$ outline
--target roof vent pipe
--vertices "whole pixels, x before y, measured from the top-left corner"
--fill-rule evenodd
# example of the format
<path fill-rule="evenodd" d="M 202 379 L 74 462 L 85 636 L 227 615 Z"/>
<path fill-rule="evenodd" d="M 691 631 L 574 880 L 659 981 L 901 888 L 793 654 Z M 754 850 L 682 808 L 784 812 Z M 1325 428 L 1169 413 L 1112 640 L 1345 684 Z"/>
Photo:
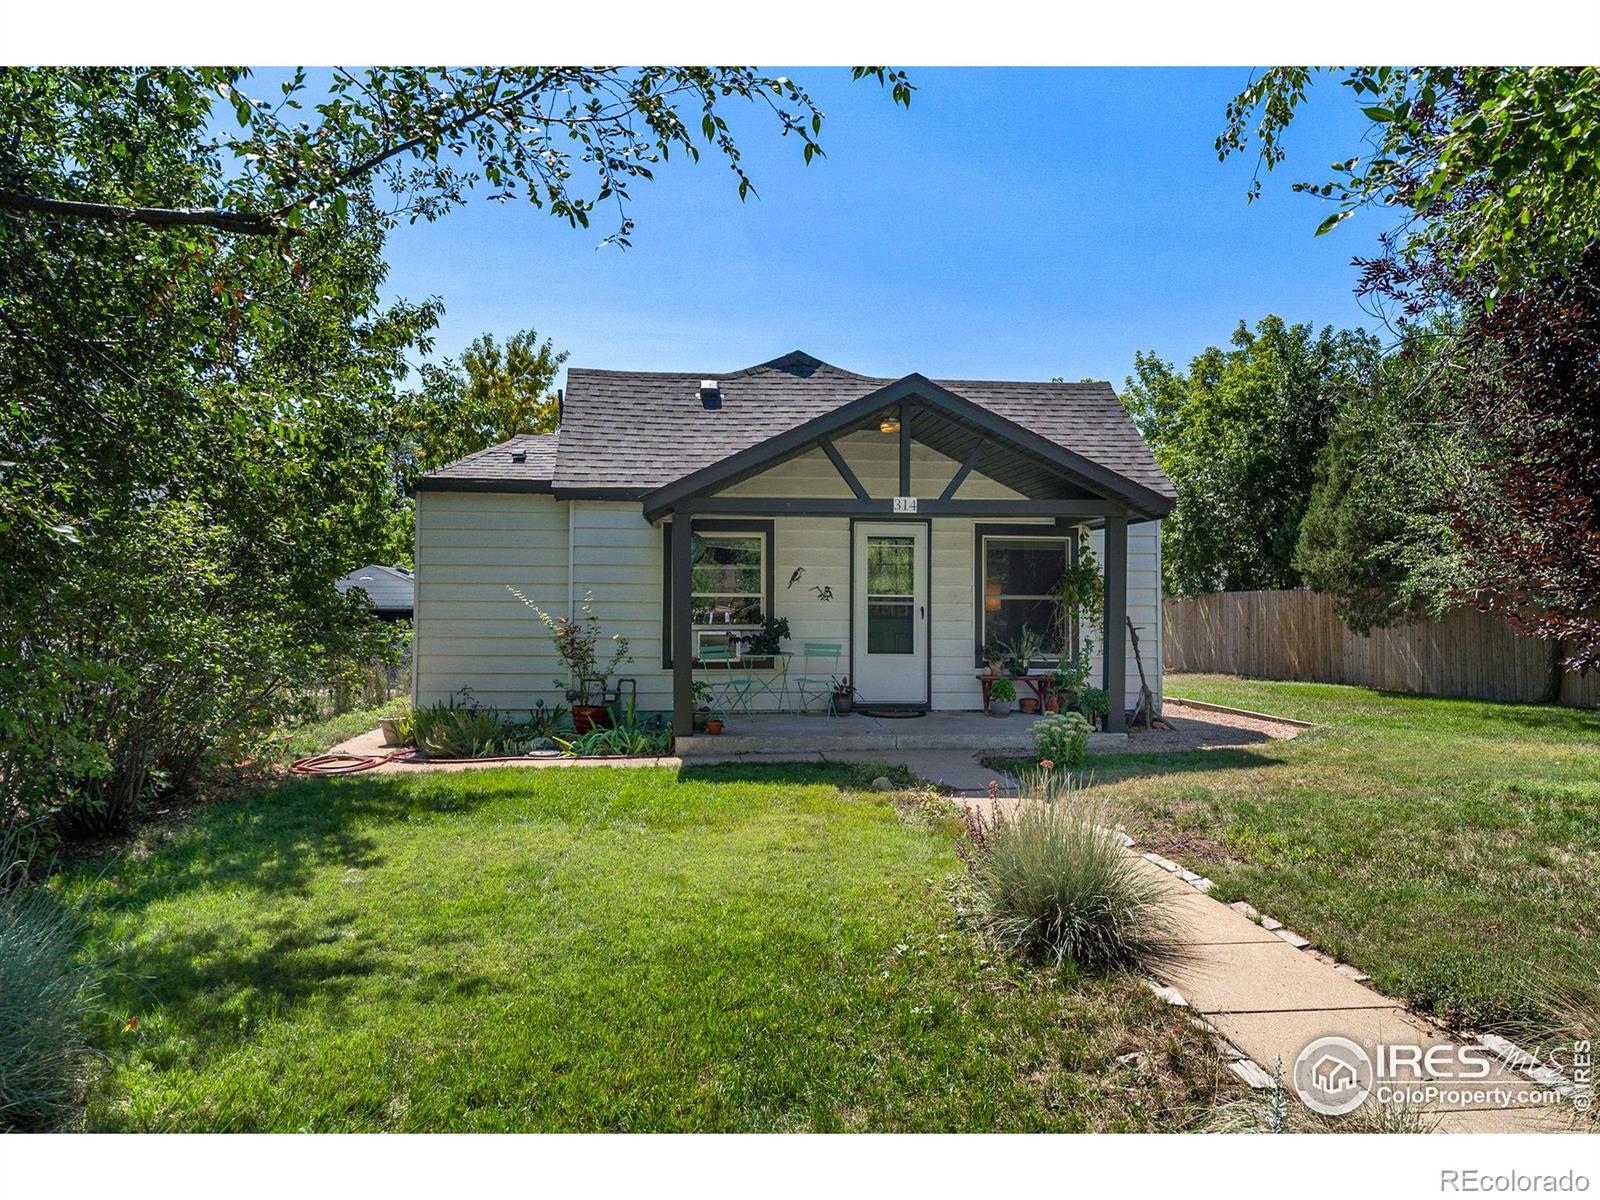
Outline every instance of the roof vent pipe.
<path fill-rule="evenodd" d="M 712 379 L 701 380 L 699 392 L 702 403 L 705 409 L 710 410 L 720 409 L 722 405 L 722 397 L 719 381 Z"/>

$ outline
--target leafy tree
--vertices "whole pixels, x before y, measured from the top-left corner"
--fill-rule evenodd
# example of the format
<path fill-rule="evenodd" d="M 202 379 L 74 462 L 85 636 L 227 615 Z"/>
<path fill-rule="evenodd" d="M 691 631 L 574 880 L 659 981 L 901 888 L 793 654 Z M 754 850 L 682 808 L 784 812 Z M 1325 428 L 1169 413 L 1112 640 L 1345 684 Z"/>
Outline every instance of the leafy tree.
<path fill-rule="evenodd" d="M 1293 554 L 1312 484 L 1314 464 L 1341 401 L 1366 389 L 1381 350 L 1375 338 L 1361 331 L 1314 330 L 1269 315 L 1252 330 L 1241 323 L 1228 350 L 1212 346 L 1194 359 L 1184 374 L 1149 352 L 1136 354 L 1134 375 L 1126 383 L 1122 399 L 1177 491 L 1177 505 L 1163 524 L 1163 585 L 1171 595 L 1298 586 Z"/>
<path fill-rule="evenodd" d="M 59 179 L 57 188 L 0 183 L 0 209 L 169 228 L 206 227 L 249 236 L 297 229 L 323 208 L 342 216 L 350 201 L 381 192 L 389 199 L 391 215 L 434 220 L 482 185 L 492 200 L 520 198 L 576 226 L 587 227 L 597 204 L 615 203 L 619 228 L 607 239 L 626 244 L 633 228 L 625 206 L 633 182 L 647 179 L 674 151 L 698 160 L 702 140 L 736 176 L 741 199 L 754 190 L 724 111 L 730 101 L 745 101 L 773 117 L 782 135 L 795 137 L 808 164 L 819 153 L 823 116 L 801 85 L 750 67 L 561 67 L 413 67 L 335 68 L 320 95 L 302 67 L 270 96 L 253 93 L 250 71 L 238 68 L 169 69 L 135 76 L 132 86 L 171 89 L 208 112 L 214 99 L 231 106 L 238 130 L 195 147 L 209 164 L 226 155 L 233 169 L 209 174 L 205 191 L 182 202 L 133 178 Z M 882 67 L 856 67 L 853 77 L 875 79 L 908 107 L 913 89 L 904 72 Z M 587 187 L 577 176 L 580 171 L 593 175 Z"/>
<path fill-rule="evenodd" d="M 797 86 L 747 69 L 342 71 L 314 106 L 302 72 L 270 103 L 246 96 L 249 74 L 233 69 L 14 68 L 0 71 L 0 549 L 0 828 L 92 834 L 121 826 L 150 794 L 184 786 L 215 752 L 235 754 L 297 706 L 301 695 L 377 653 L 381 631 L 359 593 L 339 595 L 333 581 L 383 551 L 397 524 L 407 428 L 442 428 L 467 405 L 490 411 L 498 399 L 439 392 L 396 398 L 437 321 L 438 305 L 380 301 L 385 233 L 398 218 L 434 219 L 481 182 L 503 197 L 520 184 L 531 201 L 581 226 L 599 201 L 617 202 L 672 149 L 694 156 L 697 139 L 715 147 L 747 187 L 721 108 L 732 98 L 765 105 L 813 156 L 821 121 Z M 217 105 L 232 106 L 240 132 L 219 138 Z M 910 85 L 887 71 L 875 73 L 904 103 Z M 552 355 L 530 339 L 531 373 Z M 580 166 L 597 173 L 587 193 L 574 178 Z"/>
<path fill-rule="evenodd" d="M 1576 269 L 1600 225 L 1600 69 L 1593 67 L 1355 67 L 1332 69 L 1374 125 L 1362 151 L 1333 165 L 1331 179 L 1296 182 L 1293 188 L 1334 203 L 1316 232 L 1325 234 L 1364 206 L 1394 209 L 1400 218 L 1364 286 L 1373 291 L 1386 279 L 1418 288 L 1419 312 L 1433 307 L 1441 289 L 1453 293 L 1463 284 L 1482 301 Z M 1259 165 L 1270 172 L 1286 158 L 1285 134 L 1307 96 L 1315 68 L 1277 67 L 1267 71 L 1231 100 L 1216 146 L 1221 159 L 1248 149 L 1253 131 Z M 1259 173 L 1250 194 L 1260 194 Z"/>
<path fill-rule="evenodd" d="M 1396 312 L 1400 325 L 1439 316 L 1458 319 L 1455 335 L 1442 351 L 1434 419 L 1458 433 L 1469 468 L 1445 497 L 1454 543 L 1441 538 L 1434 561 L 1418 563 L 1440 577 L 1458 577 L 1456 598 L 1508 617 L 1517 628 L 1565 644 L 1571 669 L 1600 668 L 1600 408 L 1600 104 L 1600 72 L 1594 68 L 1354 67 L 1340 73 L 1373 125 L 1367 150 L 1335 165 L 1333 180 L 1295 185 L 1338 206 L 1318 230 L 1324 233 L 1360 207 L 1379 206 L 1398 214 L 1374 258 L 1364 261 L 1359 291 Z M 1284 159 L 1284 134 L 1305 98 L 1310 74 L 1301 68 L 1277 68 L 1253 83 L 1232 102 L 1217 148 L 1224 158 L 1245 148 L 1254 121 L 1259 159 L 1269 171 Z"/>
<path fill-rule="evenodd" d="M 1441 337 L 1418 337 L 1382 362 L 1370 394 L 1351 396 L 1341 407 L 1316 463 L 1315 480 L 1301 527 L 1293 562 L 1305 585 L 1334 598 L 1336 613 L 1359 633 L 1398 622 L 1439 618 L 1470 583 L 1449 513 L 1449 495 L 1470 476 L 1469 459 L 1455 430 L 1433 419 Z"/>
<path fill-rule="evenodd" d="M 484 414 L 485 446 L 495 444 L 519 433 L 546 433 L 555 430 L 559 421 L 559 404 L 554 392 L 554 380 L 569 354 L 555 351 L 548 339 L 541 343 L 536 332 L 530 329 L 510 336 L 502 352 L 491 333 L 482 335 L 462 355 L 467 390 L 475 408 Z"/>

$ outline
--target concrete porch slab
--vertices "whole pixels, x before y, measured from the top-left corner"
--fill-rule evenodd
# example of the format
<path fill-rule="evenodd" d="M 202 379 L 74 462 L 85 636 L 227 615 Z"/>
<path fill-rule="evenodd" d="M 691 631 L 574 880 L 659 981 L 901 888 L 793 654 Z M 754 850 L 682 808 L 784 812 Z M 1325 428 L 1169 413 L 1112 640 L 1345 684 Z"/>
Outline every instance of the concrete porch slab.
<path fill-rule="evenodd" d="M 1028 754 L 1034 750 L 1028 729 L 1039 717 L 1018 712 L 1002 719 L 975 712 L 932 712 L 919 717 L 903 719 L 872 717 L 857 713 L 836 717 L 814 714 L 761 714 L 732 717 L 721 735 L 697 734 L 676 739 L 676 752 L 690 761 L 703 755 L 792 754 L 904 750 L 957 750 L 1009 754 Z M 1090 750 L 1112 751 L 1128 748 L 1127 734 L 1093 733 L 1090 738 Z"/>

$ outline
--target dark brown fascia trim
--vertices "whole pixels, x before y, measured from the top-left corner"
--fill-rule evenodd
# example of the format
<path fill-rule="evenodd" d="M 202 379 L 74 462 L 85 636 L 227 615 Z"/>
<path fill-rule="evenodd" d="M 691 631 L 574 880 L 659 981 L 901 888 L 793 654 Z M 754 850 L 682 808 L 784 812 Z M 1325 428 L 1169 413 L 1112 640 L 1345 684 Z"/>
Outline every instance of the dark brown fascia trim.
<path fill-rule="evenodd" d="M 970 422 L 996 439 L 1008 441 L 1121 500 L 1142 513 L 1159 516 L 1170 510 L 1172 501 L 932 382 L 920 374 L 912 374 L 793 428 L 643 495 L 646 518 L 655 520 L 683 500 L 723 488 L 770 463 L 780 461 L 830 433 L 851 426 L 887 406 L 915 398 Z"/>
<path fill-rule="evenodd" d="M 553 490 L 551 482 L 546 480 L 510 479 L 487 479 L 460 477 L 422 477 L 408 490 L 411 495 L 427 492 L 451 492 L 525 494 L 551 494 Z"/>
<path fill-rule="evenodd" d="M 552 494 L 556 500 L 608 500 L 623 501 L 638 500 L 646 494 L 647 488 L 559 488 L 548 480 L 502 479 L 434 476 L 421 478 L 413 487 L 410 494 L 427 491 L 520 494 Z"/>
<path fill-rule="evenodd" d="M 649 489 L 633 487 L 603 488 L 569 488 L 557 486 L 553 490 L 557 500 L 639 500 L 648 493 Z"/>
<path fill-rule="evenodd" d="M 777 498 L 710 496 L 681 501 L 674 511 L 697 515 L 804 516 L 851 516 L 872 519 L 895 517 L 892 498 L 864 500 L 829 498 Z M 1102 500 L 1008 500 L 930 500 L 919 500 L 918 511 L 908 517 L 1070 517 L 1092 520 L 1125 513 L 1125 509 L 1116 503 Z"/>

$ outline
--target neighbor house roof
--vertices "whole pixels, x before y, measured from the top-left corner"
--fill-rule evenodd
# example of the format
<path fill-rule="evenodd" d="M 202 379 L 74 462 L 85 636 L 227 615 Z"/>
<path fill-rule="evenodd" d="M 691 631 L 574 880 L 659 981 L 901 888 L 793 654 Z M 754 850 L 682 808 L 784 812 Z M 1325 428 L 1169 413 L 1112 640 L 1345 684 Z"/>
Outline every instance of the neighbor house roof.
<path fill-rule="evenodd" d="M 372 564 L 349 573 L 336 581 L 335 588 L 342 593 L 356 587 L 364 591 L 378 612 L 411 612 L 414 605 L 414 579 L 410 572 L 402 568 Z"/>
<path fill-rule="evenodd" d="M 549 451 L 528 449 L 525 463 L 512 464 L 511 454 L 524 439 L 517 439 L 468 457 L 423 479 L 459 481 L 441 486 L 474 486 L 493 479 L 525 487 L 536 470 L 547 471 L 540 482 L 559 493 L 638 495 L 676 481 L 887 387 L 895 380 L 854 374 L 798 351 L 734 373 L 618 371 L 570 368 L 558 445 L 551 434 Z M 1108 382 L 1057 383 L 951 380 L 935 382 L 940 388 L 1168 500 L 1174 491 Z M 702 380 L 719 382 L 720 407 L 708 410 L 699 395 Z"/>

